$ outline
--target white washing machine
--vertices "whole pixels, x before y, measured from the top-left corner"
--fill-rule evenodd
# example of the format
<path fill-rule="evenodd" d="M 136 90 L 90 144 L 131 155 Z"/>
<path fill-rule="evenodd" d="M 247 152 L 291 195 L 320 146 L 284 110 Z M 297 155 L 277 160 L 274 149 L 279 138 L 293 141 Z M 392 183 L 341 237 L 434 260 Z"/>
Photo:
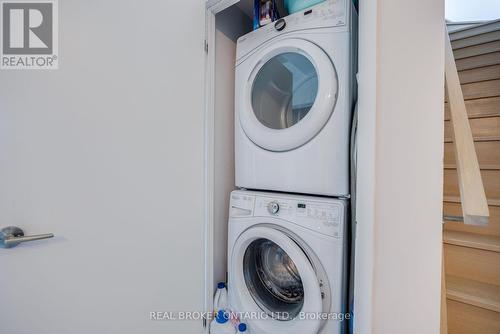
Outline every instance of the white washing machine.
<path fill-rule="evenodd" d="M 251 332 L 255 334 L 336 334 L 343 333 L 347 320 L 342 320 L 345 315 L 346 281 L 346 225 L 347 201 L 338 199 L 244 191 L 235 191 L 231 193 L 228 239 L 228 283 L 230 307 L 248 324 Z"/>
<path fill-rule="evenodd" d="M 237 42 L 235 93 L 235 181 L 237 186 L 243 188 L 335 196 L 349 195 L 349 137 L 354 96 L 355 53 L 353 49 L 356 45 L 354 29 L 357 19 L 350 0 L 328 0 L 320 4 L 282 19 L 241 37 Z"/>

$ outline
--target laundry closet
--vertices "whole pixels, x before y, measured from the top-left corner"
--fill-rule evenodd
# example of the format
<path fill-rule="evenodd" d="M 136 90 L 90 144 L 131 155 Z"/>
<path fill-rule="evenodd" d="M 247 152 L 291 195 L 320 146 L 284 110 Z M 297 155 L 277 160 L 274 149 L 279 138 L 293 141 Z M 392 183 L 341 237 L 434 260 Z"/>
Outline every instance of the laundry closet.
<path fill-rule="evenodd" d="M 205 305 L 207 311 L 213 311 L 213 299 L 217 282 L 228 281 L 230 300 L 235 312 L 261 311 L 273 318 L 267 322 L 252 322 L 249 327 L 252 333 L 295 333 L 313 331 L 319 333 L 345 333 L 348 319 L 341 326 L 326 324 L 325 319 L 312 319 L 296 323 L 291 328 L 291 319 L 280 318 L 279 313 L 298 318 L 300 312 L 308 314 L 346 314 L 348 309 L 350 213 L 352 140 L 351 133 L 356 94 L 356 35 L 357 15 L 351 0 L 328 0 L 297 11 L 254 30 L 254 0 L 222 1 L 212 0 L 207 3 L 206 137 L 207 147 L 207 217 L 206 288 Z M 288 267 L 279 269 L 280 278 L 265 276 L 265 268 L 276 268 L 283 263 L 275 263 L 276 259 L 289 263 Z M 241 274 L 235 274 L 228 264 L 234 255 Z M 286 5 L 279 0 L 276 4 L 282 12 Z M 258 263 L 263 269 L 244 269 Z M 270 292 L 274 296 L 261 295 L 261 291 Z"/>

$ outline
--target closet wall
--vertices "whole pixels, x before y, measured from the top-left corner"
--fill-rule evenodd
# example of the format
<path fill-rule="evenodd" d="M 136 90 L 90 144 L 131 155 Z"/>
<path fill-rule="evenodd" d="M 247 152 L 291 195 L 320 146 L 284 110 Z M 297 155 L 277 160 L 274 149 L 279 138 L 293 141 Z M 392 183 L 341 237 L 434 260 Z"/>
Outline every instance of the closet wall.
<path fill-rule="evenodd" d="M 215 283 L 226 280 L 227 264 L 227 234 L 229 203 L 230 192 L 235 189 L 234 180 L 234 85 L 236 46 L 237 38 L 249 32 L 252 26 L 251 19 L 236 5 L 234 5 L 216 15 L 215 48 L 215 58 L 216 62 L 215 77 L 214 146 L 214 237 L 213 241 L 214 261 L 213 279 Z"/>

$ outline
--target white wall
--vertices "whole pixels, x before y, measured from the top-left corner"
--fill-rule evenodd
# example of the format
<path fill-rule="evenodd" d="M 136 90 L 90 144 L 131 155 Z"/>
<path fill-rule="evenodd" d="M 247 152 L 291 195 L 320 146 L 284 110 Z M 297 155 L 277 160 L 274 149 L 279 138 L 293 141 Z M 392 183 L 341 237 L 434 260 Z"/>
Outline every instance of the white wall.
<path fill-rule="evenodd" d="M 222 32 L 216 28 L 216 68 L 215 77 L 214 150 L 214 283 L 226 280 L 227 264 L 227 233 L 229 206 L 229 194 L 234 188 L 234 64 L 236 47 L 235 43 Z"/>
<path fill-rule="evenodd" d="M 440 283 L 442 240 L 441 224 L 442 214 L 443 105 L 444 101 L 444 2 L 440 0 L 407 1 L 389 0 L 360 1 L 359 129 L 358 178 L 358 236 L 357 245 L 355 317 L 357 334 L 378 333 L 438 333 L 440 320 Z"/>

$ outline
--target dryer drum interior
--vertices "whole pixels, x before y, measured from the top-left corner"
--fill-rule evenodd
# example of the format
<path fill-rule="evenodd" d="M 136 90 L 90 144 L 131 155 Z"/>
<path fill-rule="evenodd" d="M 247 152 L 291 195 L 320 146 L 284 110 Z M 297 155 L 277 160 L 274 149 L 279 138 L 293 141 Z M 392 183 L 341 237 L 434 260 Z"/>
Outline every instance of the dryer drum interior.
<path fill-rule="evenodd" d="M 315 67 L 307 57 L 299 53 L 293 52 L 285 52 L 273 57 L 265 63 L 259 71 L 254 80 L 252 87 L 252 107 L 256 117 L 262 124 L 269 128 L 278 130 L 288 128 L 296 124 L 305 117 L 315 102 L 318 90 L 318 76 Z"/>
<path fill-rule="evenodd" d="M 270 316 L 277 320 L 291 320 L 298 315 L 301 310 L 304 303 L 304 287 L 299 273 L 295 264 L 291 258 L 282 248 L 272 241 L 264 238 L 260 238 L 252 242 L 248 247 L 245 252 L 243 260 L 243 269 L 245 282 L 254 300 L 259 306 L 264 311 Z"/>

